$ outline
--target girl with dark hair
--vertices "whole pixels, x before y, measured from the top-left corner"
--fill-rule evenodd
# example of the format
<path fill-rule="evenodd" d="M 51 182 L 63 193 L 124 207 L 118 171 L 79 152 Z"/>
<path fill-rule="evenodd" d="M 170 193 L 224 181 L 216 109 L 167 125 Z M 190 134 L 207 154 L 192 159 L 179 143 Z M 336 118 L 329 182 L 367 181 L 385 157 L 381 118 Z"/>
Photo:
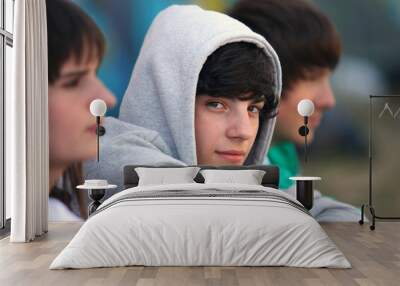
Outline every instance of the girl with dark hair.
<path fill-rule="evenodd" d="M 97 77 L 96 73 L 102 59 L 105 48 L 105 43 L 103 35 L 94 22 L 73 2 L 65 0 L 47 0 L 46 4 L 48 41 L 48 79 L 49 83 L 48 94 L 49 122 L 49 173 L 50 181 L 49 220 L 76 220 L 87 217 L 85 198 L 81 192 L 75 191 L 75 186 L 83 182 L 82 161 L 87 160 L 96 156 L 96 126 L 94 118 L 90 113 L 89 107 L 92 100 L 99 98 L 104 100 L 108 106 L 112 106 L 116 103 L 114 97 Z"/>

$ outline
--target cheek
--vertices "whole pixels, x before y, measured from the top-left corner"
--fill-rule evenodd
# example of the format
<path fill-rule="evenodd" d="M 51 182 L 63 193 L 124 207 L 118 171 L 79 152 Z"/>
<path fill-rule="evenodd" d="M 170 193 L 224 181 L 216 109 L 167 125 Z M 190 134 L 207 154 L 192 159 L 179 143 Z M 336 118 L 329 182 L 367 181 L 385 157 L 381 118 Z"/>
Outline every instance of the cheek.
<path fill-rule="evenodd" d="M 205 150 L 212 140 L 213 139 L 209 135 L 213 132 L 214 126 L 209 124 L 213 123 L 211 122 L 210 122 L 209 118 L 203 113 L 200 111 L 196 113 L 195 124 L 195 135 L 197 150 L 200 153 Z"/>
<path fill-rule="evenodd" d="M 70 102 L 57 98 L 49 99 L 49 139 L 50 157 L 54 160 L 67 160 L 71 159 L 75 156 L 80 156 L 80 153 L 84 152 L 86 146 L 84 145 L 92 144 L 90 138 L 86 138 L 85 130 L 88 126 L 87 116 L 84 116 L 82 106 L 77 102 Z"/>
<path fill-rule="evenodd" d="M 258 117 L 256 118 L 255 118 L 253 123 L 252 126 L 252 131 L 254 139 L 255 139 L 255 138 L 257 135 L 259 129 L 260 123 L 260 118 Z"/>
<path fill-rule="evenodd" d="M 251 125 L 251 137 L 249 141 L 248 139 L 248 147 L 247 154 L 249 153 L 255 142 L 258 132 L 260 123 L 260 119 L 258 118 L 254 118 Z"/>
<path fill-rule="evenodd" d="M 292 140 L 296 140 L 298 128 L 303 124 L 303 119 L 297 112 L 297 105 L 293 104 L 290 104 L 290 102 L 281 102 L 279 109 L 279 113 L 277 117 L 277 127 L 276 125 L 277 130 L 281 136 L 283 135 L 287 139 Z"/>
<path fill-rule="evenodd" d="M 298 115 L 297 110 L 297 106 L 293 104 L 290 104 L 290 102 L 282 102 L 282 103 L 279 108 L 279 113 L 277 119 L 284 125 L 294 125 L 302 118 Z"/>
<path fill-rule="evenodd" d="M 215 115 L 211 114 L 205 110 L 200 111 L 196 112 L 195 121 L 195 125 L 196 147 L 196 151 L 199 159 L 212 156 L 212 154 L 215 150 L 217 146 L 219 141 L 223 137 L 221 123 Z"/>
<path fill-rule="evenodd" d="M 79 129 L 81 119 L 80 113 L 77 109 L 78 104 L 76 103 L 67 102 L 59 100 L 49 100 L 49 127 L 52 132 L 59 134 L 64 137 L 68 137 L 68 134 L 72 134 Z"/>

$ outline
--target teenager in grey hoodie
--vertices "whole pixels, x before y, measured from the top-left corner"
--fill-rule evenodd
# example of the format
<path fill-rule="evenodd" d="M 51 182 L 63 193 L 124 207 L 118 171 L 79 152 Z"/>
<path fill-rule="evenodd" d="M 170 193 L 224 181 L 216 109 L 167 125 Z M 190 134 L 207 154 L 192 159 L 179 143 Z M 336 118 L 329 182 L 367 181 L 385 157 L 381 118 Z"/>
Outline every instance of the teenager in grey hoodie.
<path fill-rule="evenodd" d="M 101 138 L 101 163 L 93 161 L 86 163 L 86 170 L 88 178 L 103 178 L 122 187 L 122 167 L 129 164 L 163 165 L 230 164 L 262 164 L 270 143 L 274 129 L 276 109 L 281 91 L 281 72 L 279 60 L 272 48 L 264 38 L 253 32 L 239 21 L 217 12 L 204 10 L 196 6 L 171 6 L 157 16 L 149 29 L 133 71 L 129 85 L 122 102 L 119 119 L 105 118 L 106 135 Z"/>

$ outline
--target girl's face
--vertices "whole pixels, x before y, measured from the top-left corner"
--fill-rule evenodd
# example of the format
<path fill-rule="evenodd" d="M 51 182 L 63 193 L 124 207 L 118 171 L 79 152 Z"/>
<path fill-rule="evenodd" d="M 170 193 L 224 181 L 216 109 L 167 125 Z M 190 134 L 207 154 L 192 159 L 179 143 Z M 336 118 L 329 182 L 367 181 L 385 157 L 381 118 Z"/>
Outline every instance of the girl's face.
<path fill-rule="evenodd" d="M 109 108 L 115 104 L 116 99 L 97 77 L 96 72 L 98 65 L 98 60 L 77 62 L 72 56 L 61 68 L 59 78 L 49 85 L 49 95 L 48 99 L 49 109 L 49 136 L 50 140 L 49 145 L 50 164 L 54 166 L 66 166 L 72 163 L 81 161 L 93 158 L 96 154 L 96 122 L 95 117 L 91 115 L 89 108 L 91 101 L 97 98 L 103 99 Z"/>
<path fill-rule="evenodd" d="M 242 101 L 238 99 L 232 99 L 221 97 L 213 97 L 205 95 L 196 96 L 195 109 L 195 128 L 197 161 L 198 164 L 215 165 L 243 165 L 254 143 L 258 130 L 260 112 L 264 105 L 264 101 L 256 102 L 249 100 Z"/>
<path fill-rule="evenodd" d="M 277 122 L 276 129 L 280 138 L 292 141 L 298 144 L 304 144 L 304 137 L 300 136 L 298 132 L 299 127 L 303 125 L 304 121 L 303 117 L 298 114 L 297 107 L 298 103 L 303 99 L 309 99 L 313 101 L 315 108 L 313 115 L 309 118 L 309 122 L 308 126 L 310 131 L 307 137 L 310 143 L 313 139 L 315 130 L 319 125 L 324 112 L 334 107 L 335 103 L 335 99 L 331 87 L 330 80 L 331 72 L 327 69 L 322 71 L 318 76 L 308 80 L 301 80 L 293 84 L 293 86 L 285 95 L 282 99 L 279 105 L 279 112 L 277 118 Z"/>

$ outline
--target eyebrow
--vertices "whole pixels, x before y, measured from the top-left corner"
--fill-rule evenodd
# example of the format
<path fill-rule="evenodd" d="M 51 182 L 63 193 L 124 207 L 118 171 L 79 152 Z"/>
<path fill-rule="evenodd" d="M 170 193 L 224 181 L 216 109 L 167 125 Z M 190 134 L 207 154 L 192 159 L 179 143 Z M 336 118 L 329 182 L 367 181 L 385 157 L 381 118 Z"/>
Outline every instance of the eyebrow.
<path fill-rule="evenodd" d="M 266 102 L 266 98 L 264 96 L 263 98 L 255 99 L 252 100 L 252 103 L 261 103 L 261 102 L 265 103 Z"/>
<path fill-rule="evenodd" d="M 90 71 L 86 69 L 85 70 L 81 70 L 68 72 L 65 73 L 60 75 L 60 79 L 75 77 L 79 77 L 85 75 Z"/>
<path fill-rule="evenodd" d="M 265 97 L 254 98 L 242 99 L 239 97 L 231 97 L 219 96 L 213 97 L 215 96 L 210 96 L 208 97 L 215 98 L 223 98 L 230 101 L 246 101 L 250 100 L 252 104 L 262 103 L 266 104 L 266 97 L 264 96 Z"/>
<path fill-rule="evenodd" d="M 252 104 L 260 104 L 258 103 L 262 104 L 260 103 L 266 104 L 266 99 L 264 98 L 260 98 L 256 99 L 247 99 L 250 100 Z M 245 101 L 247 100 L 242 100 Z"/>
<path fill-rule="evenodd" d="M 237 100 L 244 101 L 251 101 L 253 103 L 259 103 L 263 102 L 264 104 L 266 101 L 266 96 L 264 95 L 257 97 L 243 98 L 239 98 L 241 97 L 236 98 Z"/>

